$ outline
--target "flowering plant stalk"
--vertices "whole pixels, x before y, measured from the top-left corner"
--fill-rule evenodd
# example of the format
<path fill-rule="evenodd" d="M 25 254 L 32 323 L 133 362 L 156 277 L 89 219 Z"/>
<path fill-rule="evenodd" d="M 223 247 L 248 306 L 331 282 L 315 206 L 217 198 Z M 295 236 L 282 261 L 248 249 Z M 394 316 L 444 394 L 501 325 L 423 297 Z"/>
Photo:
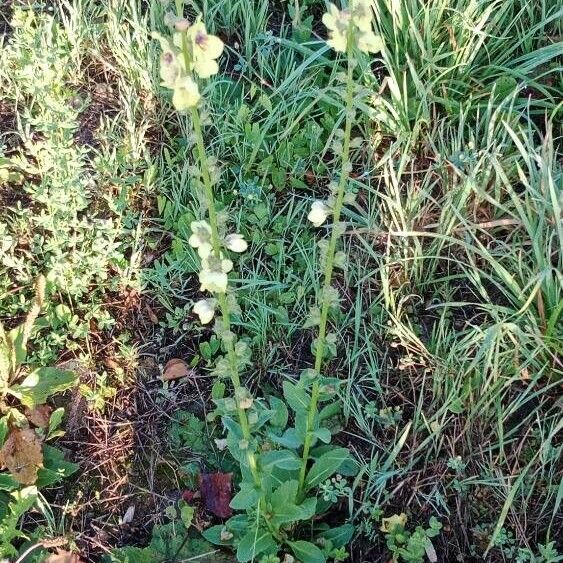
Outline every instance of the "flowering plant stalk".
<path fill-rule="evenodd" d="M 219 332 L 227 353 L 228 371 L 237 402 L 236 411 L 243 439 L 249 445 L 252 439 L 250 427 L 246 411 L 251 400 L 246 391 L 241 385 L 239 366 L 234 335 L 231 331 L 231 315 L 230 306 L 232 301 L 227 294 L 228 281 L 227 274 L 233 267 L 232 261 L 224 258 L 223 249 L 243 253 L 247 248 L 247 243 L 240 234 L 230 234 L 222 239 L 219 233 L 219 227 L 209 161 L 205 148 L 199 105 L 200 97 L 196 82 L 190 75 L 180 77 L 181 84 L 190 84 L 193 94 L 191 100 L 180 102 L 180 109 L 188 108 L 195 136 L 196 147 L 209 222 L 202 221 L 192 223 L 193 234 L 188 242 L 198 250 L 199 255 L 202 259 L 202 269 L 199 275 L 201 285 L 200 291 L 208 290 L 214 297 L 198 301 L 194 306 L 194 311 L 205 325 L 212 320 L 217 303 L 221 312 Z M 180 33 L 175 42 L 180 45 L 184 69 L 190 69 L 201 78 L 207 78 L 218 71 L 218 66 L 215 60 L 222 53 L 223 43 L 219 38 L 208 34 L 203 23 L 199 20 L 191 27 L 183 17 L 183 0 L 176 0 L 177 18 L 174 26 Z M 261 482 L 254 452 L 248 447 L 246 453 L 247 464 L 257 489 L 261 490 Z"/>
<path fill-rule="evenodd" d="M 323 287 L 321 292 L 320 315 L 316 315 L 318 319 L 318 334 L 314 348 L 314 371 L 315 379 L 312 385 L 306 425 L 299 481 L 299 492 L 303 492 L 311 447 L 314 439 L 315 420 L 318 415 L 318 405 L 321 394 L 321 381 L 318 377 L 322 372 L 327 344 L 327 326 L 330 309 L 339 302 L 336 291 L 332 286 L 332 277 L 335 266 L 342 261 L 336 259 L 338 242 L 344 230 L 344 226 L 340 224 L 340 217 L 346 198 L 354 196 L 346 191 L 352 166 L 350 160 L 352 126 L 355 118 L 354 103 L 355 84 L 353 72 L 356 64 L 355 53 L 357 49 L 367 53 L 381 50 L 381 39 L 372 32 L 372 13 L 368 0 L 354 0 L 348 10 L 339 10 L 334 4 L 330 4 L 328 13 L 323 16 L 323 20 L 329 32 L 328 44 L 336 51 L 345 53 L 347 61 L 346 86 L 344 103 L 345 121 L 342 143 L 340 178 L 327 202 L 314 200 L 308 217 L 315 227 L 320 227 L 332 213 L 333 219 L 332 230 L 328 246 L 324 255 Z"/>
<path fill-rule="evenodd" d="M 235 268 L 229 254 L 247 251 L 248 244 L 240 233 L 226 233 L 225 221 L 217 212 L 214 188 L 219 179 L 212 160 L 206 152 L 200 108 L 204 101 L 199 89 L 200 81 L 216 74 L 219 69 L 217 61 L 223 50 L 223 43 L 218 37 L 208 34 L 201 17 L 190 23 L 183 18 L 183 0 L 176 0 L 176 14 L 166 16 L 174 31 L 171 39 L 155 34 L 162 47 L 160 71 L 163 86 L 172 90 L 172 104 L 179 113 L 189 116 L 193 128 L 194 156 L 197 166 L 192 168 L 192 180 L 197 183 L 206 217 L 192 223 L 188 242 L 197 252 L 201 261 L 200 291 L 208 293 L 194 304 L 193 311 L 204 325 L 215 320 L 214 331 L 221 341 L 224 354 L 218 358 L 212 374 L 218 378 L 213 386 L 212 397 L 216 407 L 209 417 L 220 417 L 227 437 L 219 441 L 240 464 L 239 492 L 231 499 L 230 508 L 238 512 L 224 523 L 206 529 L 202 534 L 209 542 L 235 548 L 238 561 L 280 562 L 278 555 L 283 555 L 283 562 L 323 563 L 329 558 L 340 560 L 346 556 L 345 547 L 352 537 L 354 527 L 347 525 L 331 529 L 311 524 L 328 511 L 339 495 L 325 494 L 330 488 L 330 478 L 337 472 L 347 475 L 354 474 L 348 449 L 330 446 L 331 432 L 323 421 L 337 413 L 331 407 L 318 414 L 317 403 L 330 394 L 327 378 L 320 377 L 325 347 L 330 339 L 326 329 L 329 314 L 332 271 L 340 256 L 336 251 L 340 211 L 346 199 L 346 187 L 349 170 L 350 137 L 353 119 L 353 65 L 349 56 L 342 173 L 335 195 L 329 202 L 314 202 L 309 218 L 319 227 L 330 213 L 334 214 L 335 224 L 326 255 L 324 294 L 319 316 L 319 337 L 317 341 L 315 369 L 304 370 L 298 382 L 284 381 L 282 397 L 253 397 L 241 381 L 241 374 L 250 364 L 250 350 L 244 339 L 238 339 L 231 327 L 231 315 L 241 312 L 227 275 Z M 361 37 L 366 45 L 375 38 L 366 30 L 359 32 L 359 12 L 353 12 L 353 25 L 345 24 L 348 12 L 339 12 L 333 6 L 325 18 L 335 49 L 342 48 L 351 55 L 354 41 Z M 226 393 L 225 379 L 231 382 L 232 397 Z M 300 522 L 311 523 L 304 531 L 299 526 Z M 324 446 L 313 449 L 320 440 Z M 341 476 L 338 483 L 346 488 Z M 363 7 L 364 0 L 355 0 Z M 297 454 L 303 448 L 302 458 Z"/>

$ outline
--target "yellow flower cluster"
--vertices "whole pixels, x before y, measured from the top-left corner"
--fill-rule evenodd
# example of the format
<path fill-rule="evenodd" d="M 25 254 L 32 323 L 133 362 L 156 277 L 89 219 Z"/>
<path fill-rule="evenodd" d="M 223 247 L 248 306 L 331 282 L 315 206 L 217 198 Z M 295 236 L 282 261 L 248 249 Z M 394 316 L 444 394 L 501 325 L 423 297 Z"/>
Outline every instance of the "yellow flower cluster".
<path fill-rule="evenodd" d="M 339 10 L 334 4 L 330 3 L 328 12 L 324 14 L 322 20 L 329 32 L 329 37 L 327 44 L 337 52 L 346 52 L 348 47 L 348 43 L 351 39 L 361 51 L 367 53 L 374 53 L 379 51 L 383 48 L 383 43 L 381 37 L 375 34 L 372 29 L 373 13 L 370 0 L 353 0 L 349 9 Z"/>
<path fill-rule="evenodd" d="M 201 96 L 195 77 L 206 78 L 216 74 L 219 69 L 217 60 L 224 50 L 224 43 L 216 36 L 208 34 L 204 23 L 199 18 L 190 26 L 186 20 L 177 21 L 175 25 L 177 30 L 174 34 L 172 42 L 158 34 L 154 34 L 161 44 L 162 52 L 160 60 L 160 74 L 163 86 L 173 90 L 172 103 L 177 111 L 183 112 L 195 106 L 199 103 Z"/>
<path fill-rule="evenodd" d="M 201 270 L 199 274 L 200 291 L 208 291 L 215 294 L 225 294 L 228 286 L 228 274 L 233 268 L 233 262 L 224 256 L 223 251 L 214 252 L 211 226 L 205 221 L 193 221 L 190 226 L 193 234 L 188 239 L 189 245 L 196 249 L 201 259 Z M 207 324 L 213 319 L 217 302 L 214 298 L 200 300 L 193 306 L 193 312 L 198 315 L 202 324 Z M 243 236 L 239 234 L 229 234 L 220 242 L 223 248 L 234 252 L 241 253 L 247 250 L 248 245 Z"/>

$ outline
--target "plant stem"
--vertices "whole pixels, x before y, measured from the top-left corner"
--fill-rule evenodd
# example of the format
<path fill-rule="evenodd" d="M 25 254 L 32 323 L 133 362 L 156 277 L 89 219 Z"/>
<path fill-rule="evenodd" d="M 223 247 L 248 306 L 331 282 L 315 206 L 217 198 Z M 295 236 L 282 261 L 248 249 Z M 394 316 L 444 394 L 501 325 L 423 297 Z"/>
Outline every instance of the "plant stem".
<path fill-rule="evenodd" d="M 353 96 L 354 90 L 353 75 L 354 63 L 352 57 L 353 36 L 349 30 L 347 56 L 347 85 L 345 101 L 345 125 L 342 156 L 342 165 L 340 179 L 333 211 L 333 226 L 327 253 L 324 274 L 324 282 L 321 296 L 322 302 L 319 326 L 319 332 L 315 354 L 315 360 L 314 369 L 317 374 L 317 378 L 312 385 L 311 394 L 311 401 L 309 407 L 306 424 L 306 429 L 299 480 L 299 492 L 302 493 L 305 481 L 308 460 L 313 438 L 313 432 L 320 393 L 320 383 L 318 379 L 321 372 L 325 348 L 328 316 L 330 304 L 328 297 L 331 286 L 337 242 L 341 234 L 340 230 L 337 226 L 340 220 L 340 216 L 349 175 L 349 163 L 351 131 L 353 119 Z"/>
<path fill-rule="evenodd" d="M 221 241 L 219 236 L 217 215 L 213 190 L 213 185 L 209 171 L 199 110 L 197 106 L 191 108 L 190 112 L 196 139 L 197 154 L 201 169 L 201 173 L 207 204 L 212 241 L 213 252 L 216 258 L 221 258 Z M 267 506 L 265 494 L 262 488 L 262 483 L 254 452 L 250 449 L 252 436 L 250 426 L 246 412 L 237 403 L 237 414 L 243 437 L 248 444 L 247 461 L 255 487 L 260 491 L 259 507 L 264 516 L 264 520 L 271 534 L 280 540 L 279 534 L 270 521 L 265 515 Z M 241 385 L 234 340 L 230 338 L 224 341 L 226 347 L 229 366 L 230 378 L 235 392 Z M 229 333 L 231 328 L 229 304 L 225 293 L 218 293 L 217 298 L 221 312 L 224 332 Z M 187 70 L 190 68 L 190 54 L 187 33 L 182 32 L 182 50 Z M 183 0 L 176 0 L 177 14 L 181 16 L 183 9 Z"/>
<path fill-rule="evenodd" d="M 200 116 L 198 108 L 194 106 L 191 110 L 191 116 L 196 139 L 196 146 L 201 168 L 201 172 L 207 203 L 214 256 L 221 258 L 221 244 L 218 229 L 217 213 L 215 207 L 215 202 L 210 174 L 207 165 L 207 158 L 204 143 Z M 225 343 L 229 364 L 231 381 L 235 391 L 241 387 L 237 358 L 233 339 L 227 339 Z M 229 305 L 225 294 L 219 293 L 217 297 L 222 316 L 223 328 L 227 333 L 231 327 Z M 248 418 L 245 411 L 237 405 L 237 413 L 244 440 L 250 444 L 251 434 Z M 249 449 L 248 456 L 248 462 L 255 485 L 259 488 L 261 483 L 254 454 Z"/>

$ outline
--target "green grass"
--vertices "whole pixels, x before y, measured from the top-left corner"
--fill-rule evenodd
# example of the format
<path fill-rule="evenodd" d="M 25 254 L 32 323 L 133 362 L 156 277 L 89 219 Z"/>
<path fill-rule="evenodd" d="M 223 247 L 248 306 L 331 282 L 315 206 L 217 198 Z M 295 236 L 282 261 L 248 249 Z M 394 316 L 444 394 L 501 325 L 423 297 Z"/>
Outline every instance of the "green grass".
<path fill-rule="evenodd" d="M 561 163 L 563 11 L 556 0 L 523 1 L 417 0 L 375 0 L 375 26 L 386 47 L 356 74 L 357 85 L 370 93 L 360 107 L 354 135 L 363 139 L 353 151 L 355 201 L 344 212 L 351 225 L 343 240 L 348 266 L 335 277 L 343 302 L 333 321 L 339 357 L 328 364 L 327 374 L 344 380 L 338 442 L 351 448 L 361 469 L 335 507 L 339 520 L 349 519 L 358 530 L 350 549 L 352 561 L 388 561 L 390 557 L 381 519 L 405 512 L 410 533 L 434 516 L 445 526 L 432 542 L 440 560 L 549 561 L 547 545 L 561 536 L 561 384 L 563 340 L 563 170 Z M 201 215 L 188 125 L 172 111 L 167 93 L 158 85 L 158 47 L 150 31 L 164 28 L 161 1 L 57 2 L 52 12 L 26 8 L 3 42 L 0 66 L 0 175 L 6 168 L 15 176 L 0 176 L 0 318 L 8 323 L 27 311 L 36 275 L 49 274 L 51 303 L 45 314 L 47 324 L 32 357 L 46 363 L 78 356 L 101 376 L 107 345 L 126 358 L 131 344 L 160 365 L 176 356 L 192 362 L 200 378 L 188 401 L 158 383 L 158 373 L 129 370 L 123 389 L 142 397 L 148 384 L 156 405 L 170 400 L 200 415 L 209 401 L 208 366 L 199 345 L 210 337 L 189 312 L 197 297 L 197 257 L 187 242 L 190 222 Z M 242 311 L 232 324 L 251 346 L 253 365 L 243 376 L 251 389 L 279 396 L 282 383 L 310 365 L 313 333 L 302 326 L 321 289 L 319 235 L 305 220 L 312 199 L 324 197 L 335 174 L 343 106 L 337 74 L 344 68 L 319 37 L 324 2 L 285 2 L 195 1 L 191 14 L 202 12 L 210 29 L 227 43 L 219 74 L 206 86 L 206 147 L 221 169 L 219 204 L 252 245 L 240 260 L 234 282 Z M 131 484 L 118 490 L 136 504 L 152 495 L 140 544 L 146 545 L 152 524 L 169 521 L 163 507 L 174 502 L 169 489 L 184 486 L 178 456 L 168 451 L 164 438 L 130 453 L 142 469 L 130 472 Z M 24 520 L 28 533 L 38 523 L 37 537 L 67 534 L 87 556 L 98 555 L 85 518 L 60 509 L 74 499 L 47 492 L 42 514 Z M 95 514 L 108 530 L 128 505 L 111 508 L 103 489 Z M 120 308 L 131 289 L 141 292 L 140 315 L 123 319 Z M 163 422 L 140 414 L 141 436 L 162 434 Z M 157 314 L 158 324 L 146 320 L 145 303 Z M 120 378 L 111 373 L 111 386 L 120 389 Z M 313 31 L 306 26 L 309 14 L 315 16 Z"/>

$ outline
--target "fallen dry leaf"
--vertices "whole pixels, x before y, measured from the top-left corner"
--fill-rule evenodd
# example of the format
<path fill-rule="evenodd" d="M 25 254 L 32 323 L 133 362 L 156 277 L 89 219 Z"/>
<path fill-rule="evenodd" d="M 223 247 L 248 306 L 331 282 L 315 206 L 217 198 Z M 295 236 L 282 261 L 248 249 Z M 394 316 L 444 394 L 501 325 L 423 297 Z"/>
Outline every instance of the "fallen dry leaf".
<path fill-rule="evenodd" d="M 182 360 L 177 358 L 169 360 L 165 366 L 163 374 L 163 379 L 166 381 L 172 380 L 188 376 L 191 371 L 186 363 Z"/>
<path fill-rule="evenodd" d="M 133 521 L 134 516 L 135 512 L 135 507 L 136 506 L 133 505 L 129 506 L 121 520 L 121 524 L 123 525 L 128 524 Z"/>
<path fill-rule="evenodd" d="M 5 466 L 19 483 L 29 485 L 35 483 L 38 469 L 43 466 L 43 461 L 41 441 L 36 432 L 32 429 L 16 429 L 11 430 L 0 452 L 0 464 Z"/>
<path fill-rule="evenodd" d="M 199 484 L 200 492 L 206 508 L 208 510 L 220 518 L 227 518 L 231 516 L 232 512 L 230 505 L 232 494 L 232 473 L 218 473 L 201 473 L 199 477 Z"/>
<path fill-rule="evenodd" d="M 51 554 L 46 560 L 45 558 L 45 563 L 82 563 L 82 561 L 77 554 L 62 550 L 57 550 L 57 554 Z"/>
<path fill-rule="evenodd" d="M 48 427 L 52 409 L 49 405 L 41 405 L 31 409 L 27 408 L 25 411 L 25 415 L 30 422 L 37 427 L 42 428 L 46 428 Z"/>
<path fill-rule="evenodd" d="M 145 310 L 149 319 L 152 323 L 156 325 L 160 323 L 158 318 L 152 309 L 149 305 L 145 304 Z"/>

